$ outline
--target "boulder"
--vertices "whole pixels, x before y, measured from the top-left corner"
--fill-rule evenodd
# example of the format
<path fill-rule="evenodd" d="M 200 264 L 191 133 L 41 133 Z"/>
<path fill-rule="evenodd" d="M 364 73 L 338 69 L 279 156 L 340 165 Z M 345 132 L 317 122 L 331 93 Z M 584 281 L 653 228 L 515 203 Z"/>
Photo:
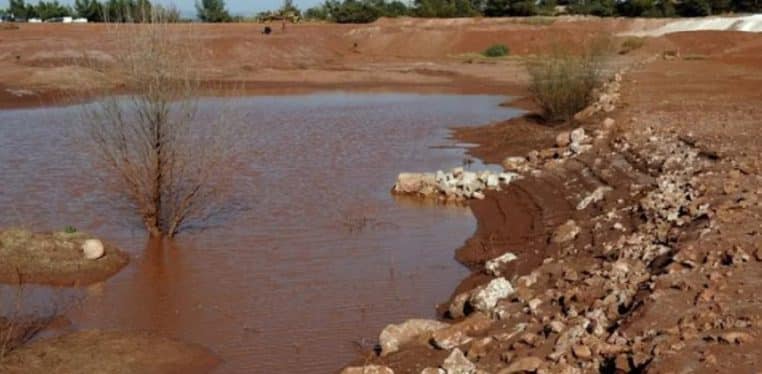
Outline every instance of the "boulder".
<path fill-rule="evenodd" d="M 562 244 L 574 240 L 581 230 L 574 220 L 568 220 L 563 224 L 558 227 L 553 233 L 551 239 L 551 243 Z"/>
<path fill-rule="evenodd" d="M 441 366 L 445 371 L 446 374 L 474 374 L 476 371 L 476 366 L 469 360 L 465 356 L 462 351 L 457 348 L 455 348 L 450 355 L 446 358 Z"/>
<path fill-rule="evenodd" d="M 434 320 L 420 319 L 411 319 L 399 324 L 391 324 L 386 326 L 382 331 L 379 337 L 379 344 L 381 347 L 381 357 L 398 351 L 401 346 L 415 341 L 420 337 L 422 341 L 426 342 L 432 332 L 449 326 L 448 324 Z"/>
<path fill-rule="evenodd" d="M 469 300 L 470 305 L 476 310 L 488 313 L 492 311 L 497 304 L 498 301 L 509 296 L 514 293 L 514 289 L 509 281 L 502 277 L 498 278 L 495 278 L 486 285 L 478 288 L 472 294 Z"/>
<path fill-rule="evenodd" d="M 486 262 L 485 267 L 486 271 L 490 274 L 496 276 L 500 276 L 500 270 L 503 266 L 503 265 L 516 260 L 518 258 L 514 253 L 508 252 L 500 256 L 490 260 Z"/>
<path fill-rule="evenodd" d="M 360 367 L 348 367 L 342 370 L 339 374 L 394 374 L 394 371 L 390 368 L 385 366 L 377 365 L 367 365 Z"/>
<path fill-rule="evenodd" d="M 580 145 L 585 143 L 588 137 L 586 136 L 584 128 L 579 127 L 581 128 L 574 129 L 570 134 L 570 140 L 571 144 L 576 144 Z"/>
<path fill-rule="evenodd" d="M 105 253 L 104 245 L 100 240 L 96 239 L 88 239 L 83 242 L 82 249 L 84 257 L 89 260 L 95 260 L 101 258 Z"/>
<path fill-rule="evenodd" d="M 400 173 L 394 186 L 394 192 L 401 193 L 412 193 L 410 194 L 421 193 L 423 191 L 436 185 L 436 177 L 434 174 L 426 173 Z"/>

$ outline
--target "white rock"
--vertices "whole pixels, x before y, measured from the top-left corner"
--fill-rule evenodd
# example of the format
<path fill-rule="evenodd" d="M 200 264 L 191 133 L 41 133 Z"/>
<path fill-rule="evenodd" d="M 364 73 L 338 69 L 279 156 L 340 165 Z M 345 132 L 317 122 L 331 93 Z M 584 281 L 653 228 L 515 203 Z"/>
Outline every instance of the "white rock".
<path fill-rule="evenodd" d="M 490 260 L 486 262 L 485 267 L 488 273 L 495 276 L 500 276 L 500 268 L 505 264 L 516 260 L 518 258 L 514 253 L 508 252 L 500 256 Z"/>
<path fill-rule="evenodd" d="M 500 179 L 498 175 L 492 174 L 490 174 L 486 176 L 486 186 L 489 188 L 494 188 L 499 187 Z"/>
<path fill-rule="evenodd" d="M 472 193 L 471 192 L 471 197 L 475 199 L 482 200 L 486 197 L 482 192 L 477 191 Z"/>
<path fill-rule="evenodd" d="M 349 367 L 342 370 L 340 374 L 394 374 L 394 371 L 390 368 L 385 366 L 375 365 L 367 365 L 360 367 Z"/>
<path fill-rule="evenodd" d="M 596 203 L 603 200 L 605 194 L 613 190 L 611 187 L 605 186 L 600 186 L 589 195 L 579 202 L 577 206 L 577 210 L 583 210 L 587 208 L 591 204 Z"/>
<path fill-rule="evenodd" d="M 534 298 L 527 303 L 530 310 L 533 314 L 536 313 L 537 308 L 542 304 L 542 300 L 538 298 Z"/>
<path fill-rule="evenodd" d="M 381 347 L 381 356 L 385 356 L 399 350 L 402 345 L 412 342 L 418 337 L 449 326 L 449 324 L 433 320 L 421 319 L 411 319 L 399 324 L 391 324 L 386 326 L 379 335 L 379 344 Z"/>
<path fill-rule="evenodd" d="M 476 372 L 476 366 L 469 360 L 468 360 L 460 349 L 455 348 L 452 352 L 444 361 L 441 367 L 444 369 L 446 374 L 472 374 Z"/>
<path fill-rule="evenodd" d="M 472 185 L 478 182 L 478 177 L 476 173 L 474 172 L 470 172 L 466 171 L 468 172 L 463 172 L 460 176 L 459 186 L 460 185 Z"/>
<path fill-rule="evenodd" d="M 573 143 L 569 146 L 569 149 L 575 154 L 580 154 L 592 149 L 592 145 L 589 144 Z"/>
<path fill-rule="evenodd" d="M 421 372 L 420 374 L 446 374 L 445 370 L 440 368 L 424 368 Z"/>
<path fill-rule="evenodd" d="M 428 188 L 433 188 L 436 184 L 436 177 L 434 174 L 426 173 L 400 173 L 398 176 L 397 181 L 394 187 L 394 191 L 400 193 L 423 193 Z"/>
<path fill-rule="evenodd" d="M 581 127 L 574 130 L 570 133 L 570 139 L 572 144 L 583 144 L 587 138 L 584 128 L 581 128 Z"/>
<path fill-rule="evenodd" d="M 508 172 L 504 172 L 499 174 L 499 179 L 501 183 L 506 184 L 510 184 L 512 181 L 521 179 L 522 178 L 519 174 L 515 173 Z"/>
<path fill-rule="evenodd" d="M 105 251 L 103 243 L 97 239 L 87 239 L 82 246 L 82 250 L 84 255 L 86 259 L 91 260 L 95 260 L 100 258 L 104 255 Z"/>
<path fill-rule="evenodd" d="M 526 158 L 522 157 L 518 157 L 514 156 L 515 157 L 508 157 L 502 162 L 502 166 L 507 170 L 512 171 L 521 171 L 525 166 L 527 162 Z"/>
<path fill-rule="evenodd" d="M 610 129 L 615 126 L 616 121 L 613 119 L 609 117 L 608 117 L 603 121 L 603 125 L 605 129 Z"/>
<path fill-rule="evenodd" d="M 478 288 L 471 296 L 469 300 L 471 306 L 472 306 L 477 310 L 488 313 L 495 307 L 498 301 L 514 293 L 514 289 L 509 281 L 502 277 L 491 280 L 486 286 Z"/>

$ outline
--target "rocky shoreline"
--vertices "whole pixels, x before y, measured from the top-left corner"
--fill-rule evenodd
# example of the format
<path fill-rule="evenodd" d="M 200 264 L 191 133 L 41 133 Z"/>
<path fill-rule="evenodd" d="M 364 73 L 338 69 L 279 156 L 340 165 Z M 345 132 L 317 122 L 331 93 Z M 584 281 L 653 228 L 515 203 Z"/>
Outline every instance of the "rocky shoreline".
<path fill-rule="evenodd" d="M 387 326 L 379 337 L 378 355 L 341 373 L 430 373 L 447 374 L 506 373 L 668 372 L 717 364 L 719 351 L 759 352 L 755 334 L 762 326 L 759 315 L 742 303 L 720 305 L 720 294 L 730 292 L 723 280 L 737 273 L 747 273 L 758 268 L 762 257 L 761 245 L 708 246 L 706 240 L 722 236 L 716 218 L 728 208 L 711 187 L 730 162 L 687 134 L 665 127 L 636 124 L 625 127 L 610 117 L 620 99 L 622 76 L 618 74 L 599 96 L 600 100 L 577 115 L 584 127 L 557 134 L 554 147 L 530 151 L 526 156 L 508 157 L 503 163 L 506 172 L 517 173 L 524 178 L 500 191 L 483 188 L 487 199 L 524 191 L 532 201 L 532 186 L 551 185 L 563 208 L 556 213 L 540 211 L 538 238 L 525 241 L 527 246 L 540 246 L 542 250 L 512 249 L 514 243 L 486 248 L 466 262 L 460 252 L 458 258 L 474 270 L 442 310 L 443 321 L 415 319 Z M 435 184 L 419 183 L 427 193 L 413 192 L 426 196 L 474 198 L 473 193 L 448 194 L 437 175 L 423 175 Z M 722 177 L 724 188 L 737 191 L 743 173 L 734 172 Z M 759 205 L 759 190 L 743 197 L 744 204 Z M 733 364 L 738 367 L 753 367 L 754 359 Z M 394 191 L 403 190 L 405 178 L 399 179 Z M 540 257 L 521 265 L 524 256 Z M 735 292 L 744 295 L 743 282 Z M 681 357 L 695 357 L 694 363 Z"/>

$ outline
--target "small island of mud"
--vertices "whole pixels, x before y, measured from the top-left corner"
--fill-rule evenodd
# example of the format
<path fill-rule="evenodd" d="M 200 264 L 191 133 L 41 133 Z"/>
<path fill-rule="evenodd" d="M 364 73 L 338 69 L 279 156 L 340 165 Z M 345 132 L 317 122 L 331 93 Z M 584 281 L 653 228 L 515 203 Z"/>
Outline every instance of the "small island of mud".
<path fill-rule="evenodd" d="M 100 258 L 93 260 L 87 259 L 82 252 L 82 246 L 86 239 L 92 239 L 88 234 L 77 232 L 71 232 L 34 233 L 21 229 L 7 229 L 0 232 L 0 256 L 3 260 L 0 264 L 0 283 L 15 284 L 26 283 L 41 284 L 57 286 L 83 286 L 102 281 L 114 275 L 130 261 L 127 254 L 108 244 L 104 244 L 104 253 Z"/>

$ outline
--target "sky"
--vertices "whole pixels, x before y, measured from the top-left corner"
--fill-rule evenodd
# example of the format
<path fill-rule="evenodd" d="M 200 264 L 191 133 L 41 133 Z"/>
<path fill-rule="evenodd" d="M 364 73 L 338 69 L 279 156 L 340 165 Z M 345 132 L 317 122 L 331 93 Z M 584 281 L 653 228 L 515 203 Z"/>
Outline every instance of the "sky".
<path fill-rule="evenodd" d="M 260 11 L 274 9 L 278 8 L 282 4 L 283 0 L 226 0 L 226 4 L 231 13 L 236 14 L 252 14 Z M 167 4 L 174 4 L 184 12 L 195 12 L 194 8 L 195 0 L 152 0 L 152 2 Z M 322 0 L 294 0 L 295 4 L 302 9 L 308 8 L 323 2 Z M 7 8 L 8 4 L 8 0 L 0 0 L 0 8 Z M 58 0 L 63 4 L 73 4 L 75 0 Z M 27 3 L 37 3 L 37 0 L 26 0 Z"/>

